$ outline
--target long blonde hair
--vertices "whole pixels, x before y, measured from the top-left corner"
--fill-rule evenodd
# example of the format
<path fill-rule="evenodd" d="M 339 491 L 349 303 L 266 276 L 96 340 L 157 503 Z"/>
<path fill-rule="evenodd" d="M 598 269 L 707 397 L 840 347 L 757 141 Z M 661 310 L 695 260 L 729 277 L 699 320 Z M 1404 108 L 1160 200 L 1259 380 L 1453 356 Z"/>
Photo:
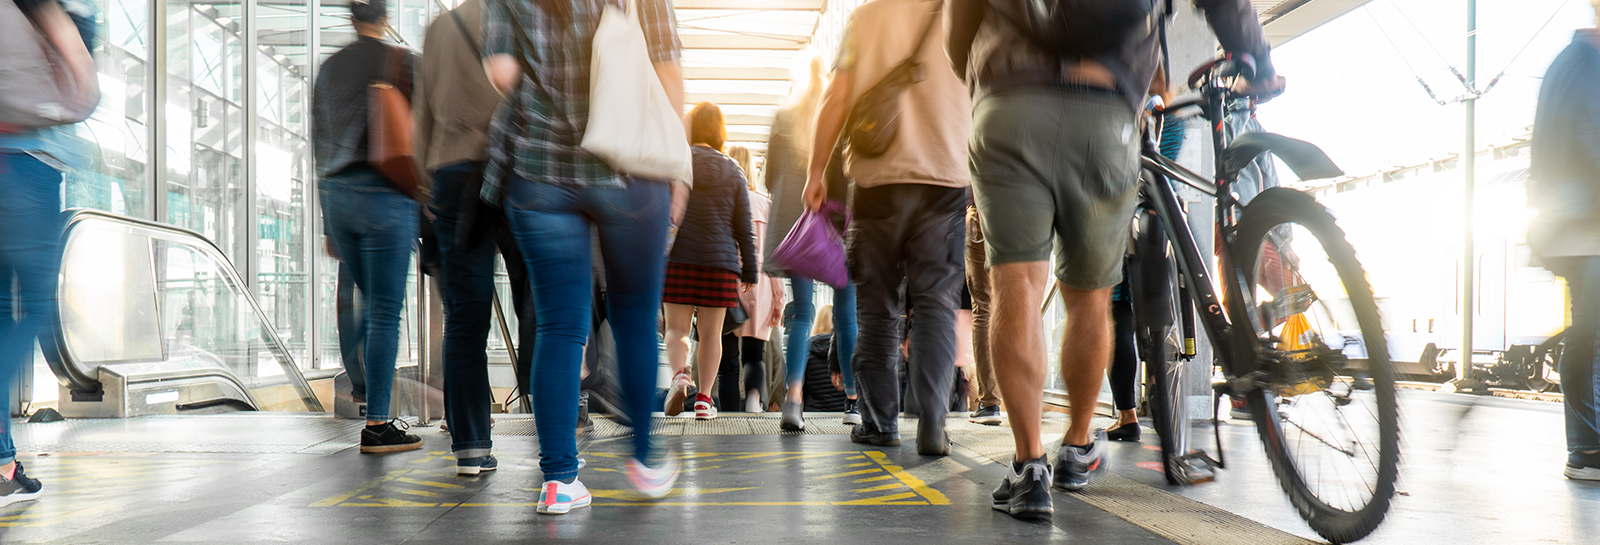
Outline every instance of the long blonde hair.
<path fill-rule="evenodd" d="M 736 162 L 744 172 L 750 190 L 756 190 L 755 175 L 751 151 L 746 147 L 738 145 L 728 147 L 726 154 Z"/>
<path fill-rule="evenodd" d="M 825 334 L 830 334 L 834 332 L 833 323 L 833 319 L 834 309 L 832 305 L 824 305 L 818 309 L 816 315 L 810 334 L 814 336 Z"/>

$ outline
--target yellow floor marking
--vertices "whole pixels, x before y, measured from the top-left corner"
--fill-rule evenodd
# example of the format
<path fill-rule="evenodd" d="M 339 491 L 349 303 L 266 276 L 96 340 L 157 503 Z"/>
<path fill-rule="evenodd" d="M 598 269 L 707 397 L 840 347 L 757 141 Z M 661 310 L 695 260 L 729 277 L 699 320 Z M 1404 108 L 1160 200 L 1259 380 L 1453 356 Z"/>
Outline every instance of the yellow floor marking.
<path fill-rule="evenodd" d="M 406 477 L 395 478 L 396 481 L 448 489 L 462 489 L 466 487 L 461 485 L 414 479 Z"/>
<path fill-rule="evenodd" d="M 882 505 L 887 502 L 917 497 L 917 494 L 913 492 L 907 492 L 903 493 L 895 494 L 849 501 L 833 502 L 834 505 Z M 919 502 L 919 504 L 927 505 L 925 503 Z"/>
<path fill-rule="evenodd" d="M 942 493 L 930 487 L 922 480 L 907 472 L 901 467 L 890 462 L 886 454 L 875 451 L 868 451 L 864 453 L 877 462 L 887 471 L 924 498 L 932 505 L 951 505 L 950 500 Z"/>
<path fill-rule="evenodd" d="M 893 475 L 880 475 L 882 476 L 877 476 L 854 480 L 850 482 L 854 483 L 860 483 L 873 482 L 887 480 L 891 480 L 895 478 Z"/>
<path fill-rule="evenodd" d="M 373 498 L 370 496 L 362 496 L 361 499 L 368 501 L 364 503 L 350 502 L 342 504 L 340 506 L 373 507 L 435 507 L 441 505 L 437 503 L 430 503 L 414 502 L 400 499 L 384 498 Z"/>
<path fill-rule="evenodd" d="M 861 489 L 853 490 L 854 493 L 867 493 L 891 490 L 899 488 L 904 485 L 898 483 L 893 483 L 891 484 L 883 485 Z"/>
<path fill-rule="evenodd" d="M 310 504 L 310 507 L 327 507 L 335 505 L 350 499 L 363 492 L 384 482 L 397 478 L 401 475 L 408 473 L 408 470 L 398 470 L 389 472 L 386 476 L 373 480 L 359 487 Z"/>
<path fill-rule="evenodd" d="M 861 475 L 880 472 L 883 469 L 877 468 L 860 470 L 836 474 L 814 477 L 819 480 L 852 476 Z"/>
<path fill-rule="evenodd" d="M 851 464 L 840 466 L 841 469 L 845 468 L 873 466 L 877 463 L 868 461 L 870 462 L 866 462 Z"/>
<path fill-rule="evenodd" d="M 676 488 L 671 490 L 663 498 L 675 498 L 751 490 L 758 487 L 742 487 L 740 488 Z M 606 490 L 590 489 L 591 494 L 596 498 L 617 500 L 640 501 L 648 501 L 648 498 L 643 498 L 634 490 Z"/>
<path fill-rule="evenodd" d="M 437 493 L 423 490 L 401 489 L 396 489 L 393 491 L 400 493 L 433 498 L 440 495 Z"/>

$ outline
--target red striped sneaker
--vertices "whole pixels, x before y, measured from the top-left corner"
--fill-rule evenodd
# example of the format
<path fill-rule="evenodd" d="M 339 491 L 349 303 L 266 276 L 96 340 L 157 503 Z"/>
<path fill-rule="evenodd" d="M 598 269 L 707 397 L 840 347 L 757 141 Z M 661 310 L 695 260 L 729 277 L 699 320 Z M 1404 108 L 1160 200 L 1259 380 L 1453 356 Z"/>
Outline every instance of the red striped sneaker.
<path fill-rule="evenodd" d="M 712 399 L 704 393 L 701 393 L 696 395 L 696 400 L 694 404 L 695 412 L 695 418 L 698 420 L 708 420 L 715 419 L 718 414 L 717 409 Z"/>
<path fill-rule="evenodd" d="M 592 496 L 585 486 L 579 481 L 575 479 L 571 484 L 553 480 L 544 482 L 541 488 L 536 509 L 537 513 L 555 515 L 566 514 L 573 509 L 587 507 L 591 504 Z"/>

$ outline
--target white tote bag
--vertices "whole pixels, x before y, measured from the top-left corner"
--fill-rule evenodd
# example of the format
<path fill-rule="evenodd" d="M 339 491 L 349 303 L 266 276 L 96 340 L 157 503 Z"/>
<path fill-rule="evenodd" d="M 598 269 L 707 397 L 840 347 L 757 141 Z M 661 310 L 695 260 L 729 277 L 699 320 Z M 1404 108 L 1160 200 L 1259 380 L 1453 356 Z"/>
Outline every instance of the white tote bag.
<path fill-rule="evenodd" d="M 590 104 L 588 124 L 581 146 L 619 172 L 641 177 L 681 181 L 692 184 L 692 159 L 681 118 L 681 105 L 671 104 L 649 58 L 646 40 L 637 18 L 634 0 L 629 0 L 629 12 L 610 4 L 605 6 L 592 46 Z"/>

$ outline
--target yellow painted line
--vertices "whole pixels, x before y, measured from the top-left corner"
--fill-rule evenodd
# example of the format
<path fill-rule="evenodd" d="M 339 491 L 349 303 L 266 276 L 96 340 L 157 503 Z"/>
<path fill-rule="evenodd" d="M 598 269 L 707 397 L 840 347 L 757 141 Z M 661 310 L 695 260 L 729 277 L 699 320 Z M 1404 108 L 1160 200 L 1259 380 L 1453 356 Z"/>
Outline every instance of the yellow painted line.
<path fill-rule="evenodd" d="M 394 479 L 409 472 L 409 470 L 398 470 L 390 472 L 385 476 L 371 481 L 359 487 L 310 504 L 310 507 L 327 507 L 335 505 L 350 499 L 367 490 L 384 482 Z"/>
<path fill-rule="evenodd" d="M 463 489 L 464 486 L 455 484 L 434 482 L 435 481 L 427 481 L 409 478 L 407 477 L 400 477 L 395 479 L 396 481 L 435 487 L 449 489 Z"/>
<path fill-rule="evenodd" d="M 893 475 L 882 475 L 850 481 L 854 484 L 887 480 L 891 480 L 895 478 Z"/>
<path fill-rule="evenodd" d="M 879 472 L 882 469 L 876 468 L 870 469 L 860 470 L 816 477 L 817 480 L 862 475 Z"/>
<path fill-rule="evenodd" d="M 863 467 L 877 465 L 873 462 L 865 462 L 840 466 L 841 469 L 846 468 L 859 467 Z"/>
<path fill-rule="evenodd" d="M 362 497 L 368 501 L 363 503 L 349 502 L 340 505 L 343 506 L 370 507 L 436 507 L 441 504 L 435 503 L 412 502 L 408 500 L 389 498 L 378 498 Z"/>
<path fill-rule="evenodd" d="M 741 488 L 675 488 L 669 491 L 665 498 L 673 498 L 752 490 L 758 487 L 743 487 Z M 603 490 L 591 489 L 590 491 L 594 498 L 621 500 L 626 500 L 649 501 L 645 498 L 641 498 L 637 492 L 632 490 Z"/>
<path fill-rule="evenodd" d="M 874 451 L 868 451 L 864 453 L 880 464 L 883 468 L 924 498 L 932 505 L 951 505 L 950 500 L 942 493 L 928 486 L 924 481 L 905 471 L 902 467 L 892 464 L 885 453 Z"/>
<path fill-rule="evenodd" d="M 883 505 L 887 502 L 917 497 L 917 493 L 912 492 L 901 493 L 857 500 L 833 502 L 833 505 L 851 505 L 855 506 L 866 505 Z"/>
<path fill-rule="evenodd" d="M 395 489 L 394 492 L 419 496 L 434 498 L 439 497 L 438 493 L 422 490 L 400 489 Z"/>
<path fill-rule="evenodd" d="M 898 483 L 893 483 L 891 484 L 883 485 L 861 489 L 853 490 L 854 493 L 867 493 L 891 490 L 899 488 L 904 485 Z"/>

